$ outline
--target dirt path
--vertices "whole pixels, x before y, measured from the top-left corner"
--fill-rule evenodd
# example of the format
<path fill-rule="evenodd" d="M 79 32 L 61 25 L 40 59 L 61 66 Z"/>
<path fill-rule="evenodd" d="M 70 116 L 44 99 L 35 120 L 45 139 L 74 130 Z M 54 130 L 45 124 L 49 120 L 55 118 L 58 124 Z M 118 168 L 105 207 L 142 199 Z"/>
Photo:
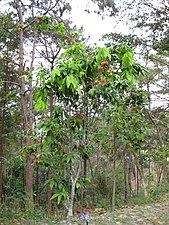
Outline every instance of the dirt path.
<path fill-rule="evenodd" d="M 154 203 L 149 205 L 141 206 L 135 205 L 137 206 L 120 209 L 117 210 L 112 213 L 111 212 L 107 212 L 103 214 L 100 215 L 96 213 L 91 214 L 90 217 L 89 225 L 141 225 L 157 225 L 161 224 L 165 225 L 169 225 L 169 194 L 164 196 L 163 200 L 159 201 L 158 203 Z M 86 224 L 78 222 L 78 218 L 77 220 L 76 218 L 73 224 L 80 225 Z M 62 220 L 62 225 L 64 225 L 63 222 Z"/>
<path fill-rule="evenodd" d="M 90 213 L 90 216 L 89 225 L 161 225 L 169 225 L 169 194 L 167 194 L 163 196 L 162 200 L 159 200 L 158 202 L 147 205 L 140 205 L 142 206 L 137 205 L 133 207 L 124 207 L 113 212 L 108 212 L 102 213 L 102 214 L 98 212 Z M 42 220 L 37 218 L 37 221 L 24 219 L 24 222 L 19 222 L 19 219 L 13 219 L 9 222 L 5 223 L 0 223 L 0 225 L 12 225 L 16 224 L 21 225 L 66 225 L 66 221 L 64 221 L 56 222 L 56 218 L 53 218 L 49 223 L 49 220 L 42 222 Z M 72 225 L 87 225 L 84 223 L 80 223 L 78 217 L 74 217 L 72 223 Z"/>

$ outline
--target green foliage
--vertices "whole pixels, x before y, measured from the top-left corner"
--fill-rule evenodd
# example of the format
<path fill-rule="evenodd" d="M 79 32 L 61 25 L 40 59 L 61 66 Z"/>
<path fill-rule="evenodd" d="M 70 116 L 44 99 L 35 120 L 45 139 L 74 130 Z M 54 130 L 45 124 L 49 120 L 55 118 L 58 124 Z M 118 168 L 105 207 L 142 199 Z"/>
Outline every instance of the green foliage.
<path fill-rule="evenodd" d="M 57 198 L 57 202 L 59 206 L 60 203 L 62 201 L 60 200 L 65 201 L 67 200 L 69 195 L 68 192 L 62 192 L 64 191 L 57 193 L 52 196 L 51 199 L 52 200 L 56 198 Z"/>
<path fill-rule="evenodd" d="M 65 32 L 65 26 L 63 22 L 58 23 L 57 21 L 52 18 L 54 17 L 42 16 L 44 17 L 40 16 L 37 16 L 36 18 L 37 24 L 36 22 L 36 27 L 35 27 L 38 33 L 44 32 L 45 31 L 55 33 L 55 35 L 59 37 L 60 36 L 64 34 Z"/>
<path fill-rule="evenodd" d="M 74 97 L 77 101 L 87 87 L 91 87 L 88 91 L 91 96 L 100 95 L 105 98 L 112 98 L 114 88 L 124 90 L 130 85 L 135 83 L 135 77 L 139 74 L 139 70 L 143 70 L 135 62 L 133 58 L 133 54 L 131 49 L 126 44 L 114 46 L 110 48 L 103 48 L 97 47 L 92 49 L 88 49 L 86 45 L 81 43 L 74 43 L 63 53 L 61 59 L 54 70 L 52 71 L 50 77 L 49 76 L 46 81 L 46 76 L 45 75 L 42 83 L 43 85 L 39 91 L 36 96 L 36 103 L 35 108 L 38 112 L 41 106 L 45 112 L 46 109 L 47 97 L 50 96 L 51 91 L 54 92 L 59 99 L 68 98 Z M 108 65 L 101 66 L 105 61 Z M 102 71 L 99 71 L 99 65 Z M 114 67 L 116 71 L 112 71 Z"/>
<path fill-rule="evenodd" d="M 3 205 L 3 203 L 0 207 L 1 213 L 0 217 L 0 221 L 2 224 L 6 224 L 11 225 L 15 223 L 27 224 L 32 225 L 42 223 L 52 224 L 56 224 L 56 222 L 59 222 L 63 216 L 61 212 L 60 213 L 60 214 L 56 216 L 54 215 L 48 216 L 44 208 L 43 208 L 39 206 L 33 207 L 30 209 L 25 210 L 22 206 L 22 211 L 20 207 L 18 207 L 18 206 L 19 198 L 11 201 L 10 200 L 10 205 Z"/>

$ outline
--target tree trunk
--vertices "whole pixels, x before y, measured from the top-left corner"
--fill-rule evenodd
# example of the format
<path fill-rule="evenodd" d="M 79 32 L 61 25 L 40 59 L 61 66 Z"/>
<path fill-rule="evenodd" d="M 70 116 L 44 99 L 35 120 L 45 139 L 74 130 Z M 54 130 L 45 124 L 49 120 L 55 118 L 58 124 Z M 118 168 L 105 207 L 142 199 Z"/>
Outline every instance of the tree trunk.
<path fill-rule="evenodd" d="M 114 128 L 113 139 L 113 164 L 112 168 L 113 176 L 113 184 L 112 199 L 112 204 L 111 209 L 112 211 L 115 210 L 116 196 L 116 150 L 117 152 L 116 145 L 116 129 L 114 126 L 115 130 Z"/>
<path fill-rule="evenodd" d="M 127 167 L 126 163 L 127 165 L 126 160 L 126 156 L 124 156 L 124 199 L 126 204 L 128 200 L 128 193 L 127 180 Z"/>
<path fill-rule="evenodd" d="M 1 133 L 0 136 L 1 134 L 0 139 L 0 202 L 3 203 L 2 185 L 4 184 L 2 184 L 3 176 L 3 139 L 2 135 L 3 133 L 2 134 L 3 129 L 1 129 Z"/>
<path fill-rule="evenodd" d="M 21 99 L 21 105 L 22 123 L 23 130 L 26 135 L 29 128 L 27 112 L 26 99 L 25 82 L 25 78 L 23 77 L 24 71 L 24 39 L 23 20 L 23 14 L 19 0 L 16 0 L 16 7 L 18 15 L 19 21 L 19 78 L 21 89 L 20 93 Z M 31 197 L 32 191 L 32 180 L 33 182 L 32 173 L 32 156 L 28 154 L 27 156 L 26 163 L 26 191 L 29 196 L 27 197 L 29 198 L 28 203 L 29 204 L 33 202 L 32 195 Z M 25 144 L 26 146 L 30 146 L 33 144 L 31 140 L 27 139 L 25 140 Z M 32 125 L 33 124 L 29 125 L 32 126 Z"/>
<path fill-rule="evenodd" d="M 47 202 L 48 202 L 47 206 L 48 210 L 48 214 L 51 215 L 53 210 L 52 209 L 52 203 L 51 199 L 52 195 L 52 191 L 50 185 L 50 181 L 47 186 Z M 52 179 L 51 178 L 51 174 L 50 169 L 49 167 L 48 176 L 48 180 Z"/>
<path fill-rule="evenodd" d="M 115 210 L 116 196 L 116 170 L 115 165 L 115 161 L 114 159 L 113 166 L 113 184 L 112 199 L 112 205 L 111 210 L 114 211 Z"/>
<path fill-rule="evenodd" d="M 0 137 L 0 202 L 3 203 L 3 191 L 2 189 L 3 185 L 2 181 L 3 183 L 3 168 L 4 152 L 4 144 L 3 146 L 4 140 L 4 136 L 3 138 L 4 133 L 5 119 L 5 101 L 3 97 L 5 96 L 2 96 L 3 101 L 2 99 L 1 103 L 2 101 L 2 110 L 1 119 L 2 123 L 1 121 Z M 6 84 L 4 84 L 3 93 L 3 95 L 5 95 L 5 91 L 6 87 L 5 89 Z"/>
<path fill-rule="evenodd" d="M 157 183 L 158 185 L 162 183 L 164 179 L 165 167 L 165 165 L 159 165 L 159 173 L 157 175 Z"/>
<path fill-rule="evenodd" d="M 36 168 L 36 173 L 35 186 L 35 194 L 36 192 L 35 200 L 35 204 L 39 204 L 39 166 L 37 163 Z"/>
<path fill-rule="evenodd" d="M 135 179 L 136 189 L 137 197 L 139 193 L 139 173 L 137 165 L 135 165 L 135 175 L 136 173 Z"/>
<path fill-rule="evenodd" d="M 47 186 L 47 202 L 48 214 L 51 215 L 53 211 L 52 206 L 52 199 L 51 201 L 52 194 L 52 190 L 50 185 L 50 181 Z M 52 95 L 50 98 L 50 116 L 51 116 L 54 109 L 53 102 L 54 100 Z M 48 180 L 52 179 L 51 178 L 52 172 L 50 167 L 48 170 Z"/>
<path fill-rule="evenodd" d="M 32 172 L 32 156 L 27 156 L 26 163 L 26 191 L 29 195 L 28 198 L 31 199 L 30 204 L 32 200 L 32 195 L 31 197 L 32 191 L 32 185 L 33 181 Z"/>
<path fill-rule="evenodd" d="M 129 154 L 129 160 L 128 165 L 129 163 L 128 168 L 128 180 L 129 192 L 130 198 L 132 195 L 132 186 L 131 182 L 132 178 L 131 179 L 132 175 L 132 157 L 130 153 Z"/>
<path fill-rule="evenodd" d="M 97 155 L 97 162 L 94 170 L 92 167 L 92 164 L 90 159 L 89 158 L 89 162 L 91 173 L 92 178 L 93 182 L 92 195 L 92 208 L 96 207 L 95 206 L 95 200 L 96 186 L 95 188 L 96 180 L 96 176 L 99 164 L 99 160 L 100 158 L 98 154 Z"/>
<path fill-rule="evenodd" d="M 71 192 L 67 208 L 68 212 L 67 213 L 67 225 L 71 225 L 71 218 L 73 215 L 73 207 L 74 203 L 75 191 L 76 184 L 79 177 L 80 169 L 80 162 L 78 162 L 77 169 L 76 171 L 75 166 L 72 165 L 71 168 L 71 173 L 72 171 L 71 178 Z"/>
<path fill-rule="evenodd" d="M 147 192 L 145 183 L 144 179 L 144 175 L 142 171 L 141 167 L 138 160 L 138 155 L 136 155 L 132 150 L 132 153 L 134 157 L 135 162 L 138 173 L 140 177 L 140 183 L 142 187 L 144 192 L 144 196 L 147 197 Z M 138 181 L 138 178 L 137 179 Z"/>
<path fill-rule="evenodd" d="M 86 187 L 84 187 L 82 191 L 82 207 L 86 207 Z M 85 158 L 83 161 L 83 178 L 86 179 L 87 173 L 87 161 Z"/>
<path fill-rule="evenodd" d="M 160 128 L 154 119 L 152 114 L 151 111 L 149 111 L 147 110 L 148 115 L 152 123 L 153 124 L 157 134 L 158 140 L 160 144 L 161 149 L 163 149 L 165 145 L 161 134 Z M 160 171 L 158 175 L 157 173 L 157 183 L 158 185 L 162 183 L 164 176 L 164 170 L 165 166 L 163 165 L 161 165 L 159 164 Z"/>

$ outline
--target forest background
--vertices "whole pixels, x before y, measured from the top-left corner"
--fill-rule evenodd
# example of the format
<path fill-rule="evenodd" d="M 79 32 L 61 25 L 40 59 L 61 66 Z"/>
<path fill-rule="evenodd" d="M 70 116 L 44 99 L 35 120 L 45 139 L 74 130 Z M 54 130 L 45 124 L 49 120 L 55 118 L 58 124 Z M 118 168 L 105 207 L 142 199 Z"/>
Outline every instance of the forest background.
<path fill-rule="evenodd" d="M 168 56 L 169 36 L 168 20 L 169 16 L 169 5 L 167 0 L 151 1 L 147 0 L 129 1 L 111 1 L 95 0 L 87 1 L 84 16 L 94 15 L 99 21 L 103 20 L 108 32 L 101 37 L 99 42 L 92 44 L 82 28 L 77 27 L 71 20 L 72 5 L 70 1 L 62 0 L 48 1 L 44 0 L 14 1 L 1 1 L 2 11 L 0 16 L 0 107 L 0 198 L 2 215 L 1 222 L 10 221 L 17 216 L 21 220 L 30 217 L 41 218 L 47 215 L 53 215 L 57 218 L 62 214 L 67 217 L 67 224 L 71 224 L 71 219 L 75 211 L 101 209 L 112 210 L 123 205 L 155 199 L 159 194 L 169 190 L 169 173 L 168 169 L 169 153 L 168 95 L 169 91 L 169 60 Z M 99 22 L 98 27 L 102 29 Z"/>

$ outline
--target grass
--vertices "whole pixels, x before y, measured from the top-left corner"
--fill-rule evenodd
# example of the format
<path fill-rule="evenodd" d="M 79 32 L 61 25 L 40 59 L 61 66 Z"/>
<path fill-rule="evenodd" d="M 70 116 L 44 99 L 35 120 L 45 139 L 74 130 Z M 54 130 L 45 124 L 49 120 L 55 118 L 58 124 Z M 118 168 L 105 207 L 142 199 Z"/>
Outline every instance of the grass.
<path fill-rule="evenodd" d="M 95 212 L 90 214 L 90 225 L 111 225 L 109 224 L 129 225 L 142 224 L 140 225 L 159 224 L 168 224 L 169 200 L 169 195 L 165 193 L 169 192 L 169 184 L 160 187 L 156 187 L 149 190 L 149 198 L 143 198 L 142 192 L 139 196 L 131 198 L 125 206 L 120 203 L 119 208 L 112 212 L 108 211 L 104 214 L 100 214 Z M 21 210 L 21 204 L 17 198 L 15 201 L 8 202 L 11 204 L 5 205 L 0 205 L 0 225 L 12 225 L 16 224 L 21 225 L 65 225 L 66 223 L 64 219 L 63 211 L 57 214 L 52 216 L 48 216 L 46 212 L 43 208 L 37 207 L 35 208 L 33 207 L 26 210 Z M 76 225 L 79 224 L 79 218 L 74 216 L 72 224 Z M 101 207 L 108 205 L 110 203 L 104 200 L 100 206 Z"/>

